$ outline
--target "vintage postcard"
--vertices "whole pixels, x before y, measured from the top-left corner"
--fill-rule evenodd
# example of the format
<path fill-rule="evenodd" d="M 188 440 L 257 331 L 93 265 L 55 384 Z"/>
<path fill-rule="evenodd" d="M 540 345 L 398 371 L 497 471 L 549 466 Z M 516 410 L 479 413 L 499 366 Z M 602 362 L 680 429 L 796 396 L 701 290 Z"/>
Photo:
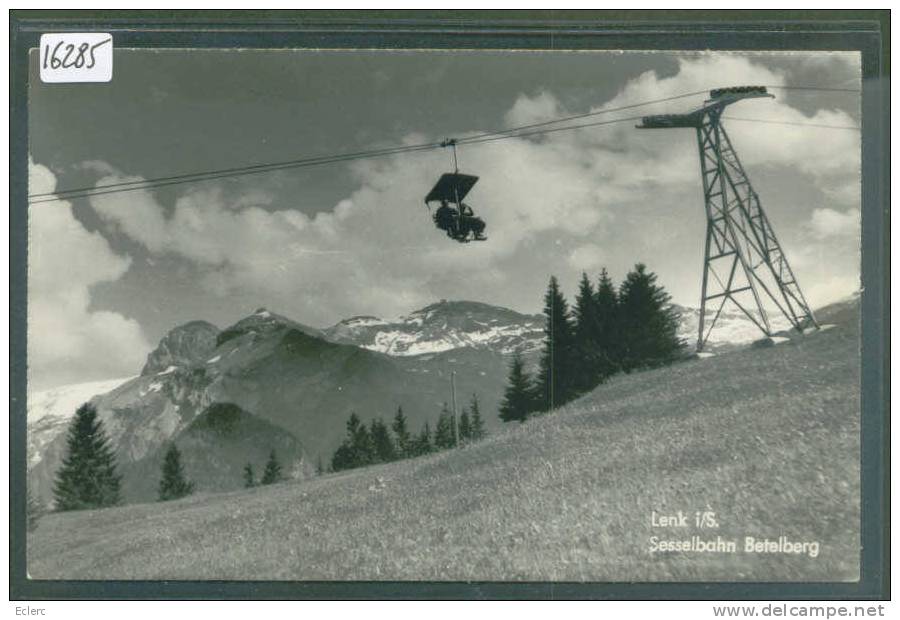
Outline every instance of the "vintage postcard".
<path fill-rule="evenodd" d="M 27 576 L 33 580 L 94 580 L 684 583 L 719 582 L 857 583 L 861 576 L 861 185 L 862 63 L 859 51 L 703 51 L 605 50 L 151 48 L 69 34 L 30 49 L 27 96 Z"/>

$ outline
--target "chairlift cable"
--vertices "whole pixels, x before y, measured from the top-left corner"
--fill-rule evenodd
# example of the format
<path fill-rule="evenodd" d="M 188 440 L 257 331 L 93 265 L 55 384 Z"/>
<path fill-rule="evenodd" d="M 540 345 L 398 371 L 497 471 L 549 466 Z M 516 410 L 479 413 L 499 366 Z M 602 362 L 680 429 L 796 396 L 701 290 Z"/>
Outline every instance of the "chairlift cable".
<path fill-rule="evenodd" d="M 856 126 L 844 126 L 814 123 L 783 121 L 725 116 L 721 117 L 726 120 L 741 122 L 751 122 L 791 126 L 810 127 L 831 129 L 846 130 L 851 130 L 860 131 L 861 128 Z"/>
<path fill-rule="evenodd" d="M 452 143 L 455 155 L 455 140 L 447 140 L 401 147 L 371 150 L 332 156 L 322 156 L 292 160 L 267 164 L 256 164 L 244 166 L 131 181 L 125 181 L 98 186 L 84 187 L 29 195 L 29 204 L 113 193 L 115 188 L 130 188 L 122 191 L 132 191 L 179 184 L 183 182 L 197 182 L 235 176 L 241 176 L 290 168 L 299 168 L 311 165 L 326 164 L 378 156 L 423 150 L 447 146 Z M 661 99 L 648 101 L 621 107 L 602 110 L 490 132 L 485 132 L 468 137 L 467 141 L 484 137 L 504 135 L 523 130 L 564 122 L 571 120 L 685 98 L 702 94 L 708 91 L 698 91 Z M 30 200 L 35 198 L 51 198 L 48 200 Z"/>
<path fill-rule="evenodd" d="M 409 152 L 434 149 L 442 145 L 437 142 L 372 150 L 328 156 L 319 156 L 279 162 L 238 167 L 131 181 L 125 181 L 98 186 L 84 187 L 29 195 L 29 198 L 39 198 L 51 196 L 64 199 L 73 198 L 72 194 L 92 193 L 96 190 L 104 190 L 139 185 L 138 189 L 143 189 L 174 184 L 168 181 L 181 182 L 201 181 L 229 176 L 238 176 L 298 167 L 302 167 Z"/>
<path fill-rule="evenodd" d="M 491 136 L 482 138 L 476 138 L 470 139 L 466 138 L 459 141 L 462 144 L 479 144 L 487 142 L 512 138 L 518 138 L 570 130 L 595 127 L 615 124 L 624 122 L 640 120 L 642 116 L 627 117 L 574 125 L 532 131 L 508 135 Z"/>
<path fill-rule="evenodd" d="M 467 140 L 498 135 L 508 134 L 526 129 L 530 129 L 589 117 L 632 109 L 681 99 L 705 94 L 710 91 L 707 89 L 644 102 L 611 108 L 606 108 L 589 112 L 520 126 L 503 130 L 483 132 L 474 136 L 470 136 Z"/>
<path fill-rule="evenodd" d="M 709 92 L 704 90 L 614 108 L 610 108 L 491 132 L 485 132 L 464 138 L 362 151 L 328 156 L 318 156 L 265 164 L 259 164 L 131 181 L 125 181 L 98 186 L 84 187 L 29 195 L 29 204 L 33 204 L 158 188 L 186 183 L 197 182 L 334 163 L 348 162 L 362 159 L 424 151 L 449 146 L 453 147 L 454 169 L 458 171 L 456 144 L 476 144 L 512 138 L 518 138 L 578 129 L 602 126 L 641 119 L 639 116 L 613 119 L 597 122 L 538 129 L 563 122 L 695 96 Z M 854 127 L 780 121 L 768 121 L 760 119 L 731 118 L 731 120 L 835 129 L 859 129 Z M 859 90 L 805 86 L 773 86 L 771 88 L 849 92 L 859 92 Z"/>

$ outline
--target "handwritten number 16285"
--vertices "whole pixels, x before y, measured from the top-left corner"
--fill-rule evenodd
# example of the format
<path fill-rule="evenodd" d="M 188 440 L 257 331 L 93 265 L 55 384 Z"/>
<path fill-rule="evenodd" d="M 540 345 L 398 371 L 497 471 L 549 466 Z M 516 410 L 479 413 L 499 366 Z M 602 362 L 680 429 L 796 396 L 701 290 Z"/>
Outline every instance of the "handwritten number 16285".
<path fill-rule="evenodd" d="M 94 52 L 99 47 L 111 42 L 111 38 L 92 45 L 86 42 L 79 44 L 76 49 L 75 44 L 61 41 L 54 46 L 51 54 L 50 44 L 44 47 L 43 64 L 44 69 L 84 68 L 89 69 L 93 68 L 96 62 Z"/>

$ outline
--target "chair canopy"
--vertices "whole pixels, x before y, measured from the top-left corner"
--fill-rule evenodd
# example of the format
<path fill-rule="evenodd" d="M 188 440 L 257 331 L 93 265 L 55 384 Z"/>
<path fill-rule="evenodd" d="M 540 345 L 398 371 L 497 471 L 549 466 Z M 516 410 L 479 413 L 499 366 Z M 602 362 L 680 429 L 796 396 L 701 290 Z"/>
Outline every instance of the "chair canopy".
<path fill-rule="evenodd" d="M 477 176 L 469 175 L 458 173 L 444 173 L 425 198 L 426 203 L 434 201 L 445 201 L 454 203 L 461 202 L 478 180 Z"/>

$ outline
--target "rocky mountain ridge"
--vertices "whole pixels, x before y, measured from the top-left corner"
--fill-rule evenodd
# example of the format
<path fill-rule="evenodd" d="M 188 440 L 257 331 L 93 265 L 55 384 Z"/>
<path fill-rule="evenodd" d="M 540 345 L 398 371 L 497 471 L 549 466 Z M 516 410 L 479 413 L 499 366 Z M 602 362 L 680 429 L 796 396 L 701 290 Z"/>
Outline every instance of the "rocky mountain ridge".
<path fill-rule="evenodd" d="M 183 449 L 185 462 L 193 462 L 208 471 L 196 451 L 203 442 L 189 441 L 184 432 L 213 406 L 229 403 L 265 423 L 264 438 L 274 445 L 281 433 L 295 439 L 289 452 L 294 461 L 285 463 L 285 470 L 307 476 L 318 458 L 327 461 L 342 438 L 347 417 L 354 411 L 366 422 L 377 416 L 388 420 L 401 405 L 415 432 L 428 421 L 433 425 L 443 403 L 450 401 L 449 376 L 455 372 L 461 403 L 477 393 L 486 412 L 497 407 L 507 367 L 503 354 L 487 349 L 464 348 L 406 357 L 393 357 L 376 351 L 331 341 L 325 334 L 262 308 L 222 331 L 196 320 L 171 330 L 149 356 L 142 374 L 90 399 L 104 423 L 125 478 L 123 486 L 126 501 L 154 500 L 155 468 L 170 441 Z M 38 496 L 48 502 L 52 496 L 52 481 L 65 449 L 65 417 L 53 416 L 58 422 L 54 426 L 29 424 L 29 481 Z M 233 475 L 229 483 L 206 476 L 210 483 L 197 491 L 220 491 L 239 487 L 241 479 Z M 253 445 L 235 445 L 233 460 L 251 460 L 261 440 L 257 437 Z"/>
<path fill-rule="evenodd" d="M 411 356 L 436 353 L 462 348 L 487 349 L 503 354 L 510 354 L 516 351 L 528 352 L 538 349 L 543 336 L 544 318 L 540 315 L 526 315 L 504 308 L 476 302 L 444 300 L 390 321 L 371 316 L 362 316 L 346 319 L 325 330 L 325 336 L 336 342 L 350 344 L 394 356 Z"/>
<path fill-rule="evenodd" d="M 414 433 L 427 421 L 433 425 L 442 404 L 450 400 L 449 379 L 454 372 L 461 403 L 477 393 L 489 427 L 500 425 L 494 414 L 504 388 L 509 355 L 518 350 L 534 361 L 543 341 L 543 318 L 477 302 L 441 301 L 391 321 L 369 316 L 355 317 L 319 331 L 262 308 L 223 330 L 205 321 L 192 321 L 171 330 L 149 356 L 140 376 L 119 383 L 95 384 L 95 394 L 73 388 L 73 394 L 96 405 L 127 477 L 131 477 L 129 502 L 153 499 L 153 486 L 147 483 L 168 441 L 185 442 L 186 458 L 208 472 L 204 459 L 192 452 L 207 444 L 184 435 L 191 424 L 216 404 L 229 403 L 261 422 L 252 427 L 267 429 L 246 445 L 232 444 L 235 460 L 254 458 L 261 442 L 278 443 L 279 433 L 289 437 L 290 471 L 305 476 L 319 457 L 326 461 L 343 436 L 346 418 L 354 411 L 365 421 L 375 417 L 390 418 L 398 406 L 404 407 Z M 29 397 L 29 478 L 40 497 L 50 500 L 53 475 L 63 456 L 66 424 L 77 405 L 36 395 Z M 757 330 L 747 318 L 726 313 L 719 317 L 719 327 L 707 350 L 733 347 L 759 338 Z M 694 342 L 698 311 L 676 307 L 681 317 L 682 331 L 689 345 Z M 218 479 L 205 490 L 226 490 L 233 487 Z"/>

